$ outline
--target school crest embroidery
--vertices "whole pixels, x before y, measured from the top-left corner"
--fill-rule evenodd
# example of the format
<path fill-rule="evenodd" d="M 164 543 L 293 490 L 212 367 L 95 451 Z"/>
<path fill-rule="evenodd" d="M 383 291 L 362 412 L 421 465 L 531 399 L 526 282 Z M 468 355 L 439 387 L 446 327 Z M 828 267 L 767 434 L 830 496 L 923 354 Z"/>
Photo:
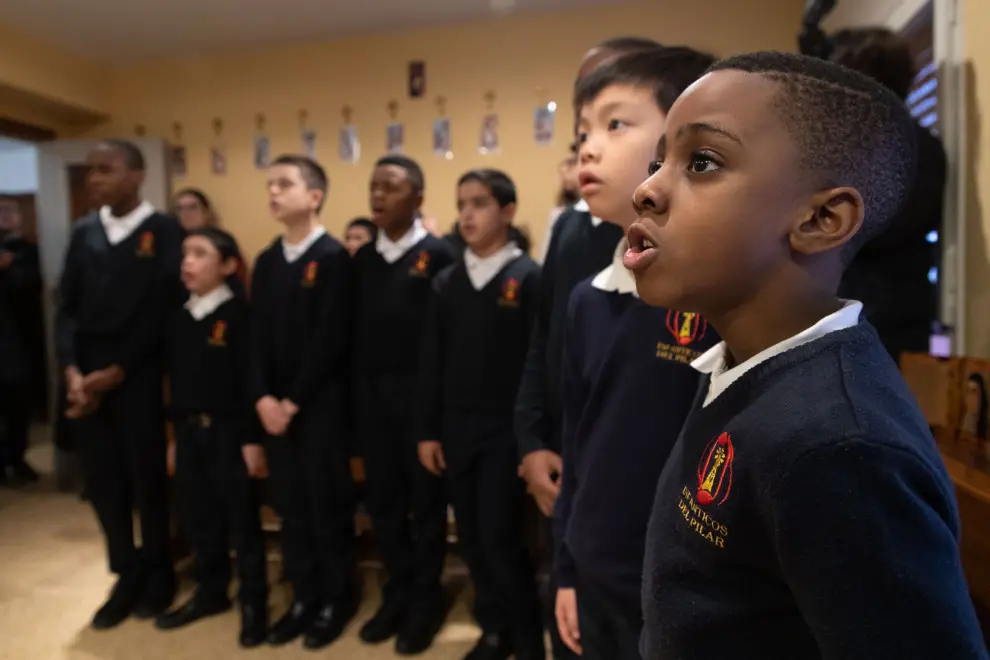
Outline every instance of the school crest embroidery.
<path fill-rule="evenodd" d="M 697 474 L 698 485 L 696 495 L 697 503 L 704 507 L 712 505 L 718 506 L 725 502 L 731 490 L 733 473 L 734 447 L 730 436 L 727 432 L 723 432 L 707 446 L 698 465 Z"/>
<path fill-rule="evenodd" d="M 674 310 L 668 310 L 666 317 L 666 326 L 678 346 L 686 346 L 704 338 L 707 328 L 707 321 L 699 314 L 691 312 L 682 312 Z"/>
<path fill-rule="evenodd" d="M 310 261 L 306 266 L 304 272 L 302 283 L 303 286 L 308 288 L 314 286 L 316 282 L 318 271 L 318 263 L 315 261 Z"/>
<path fill-rule="evenodd" d="M 145 231 L 140 235 L 138 245 L 137 255 L 143 257 L 153 257 L 155 252 L 154 247 L 154 234 L 150 231 Z"/>
<path fill-rule="evenodd" d="M 430 254 L 425 250 L 420 252 L 415 263 L 410 272 L 414 275 L 422 276 L 427 274 L 430 262 Z"/>
<path fill-rule="evenodd" d="M 208 342 L 211 346 L 220 347 L 226 346 L 226 332 L 227 326 L 226 322 L 222 320 L 218 320 L 213 325 Z"/>
<path fill-rule="evenodd" d="M 509 278 L 503 286 L 501 295 L 498 302 L 500 306 L 507 307 L 518 307 L 519 303 L 518 299 L 519 295 L 519 282 L 514 278 Z"/>

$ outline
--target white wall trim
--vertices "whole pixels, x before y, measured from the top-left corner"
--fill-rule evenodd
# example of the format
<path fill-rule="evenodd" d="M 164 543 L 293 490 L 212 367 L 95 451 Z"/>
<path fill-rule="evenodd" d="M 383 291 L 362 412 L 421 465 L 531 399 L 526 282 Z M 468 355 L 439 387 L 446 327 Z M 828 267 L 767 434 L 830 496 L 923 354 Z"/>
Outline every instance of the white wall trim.
<path fill-rule="evenodd" d="M 900 31 L 928 4 L 930 0 L 901 0 L 899 5 L 890 14 L 885 22 L 885 26 L 894 31 Z M 937 0 L 934 0 L 937 6 Z"/>

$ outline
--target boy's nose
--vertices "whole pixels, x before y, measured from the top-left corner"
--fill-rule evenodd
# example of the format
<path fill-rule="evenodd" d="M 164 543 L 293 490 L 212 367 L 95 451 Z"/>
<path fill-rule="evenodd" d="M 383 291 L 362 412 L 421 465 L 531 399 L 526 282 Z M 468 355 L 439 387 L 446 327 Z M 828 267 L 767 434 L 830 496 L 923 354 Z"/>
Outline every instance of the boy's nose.
<path fill-rule="evenodd" d="M 659 176 L 659 172 L 649 178 L 638 186 L 633 195 L 633 204 L 637 213 L 642 214 L 648 213 L 653 214 L 658 214 L 666 212 L 667 200 L 667 195 L 663 193 L 660 185 Z"/>

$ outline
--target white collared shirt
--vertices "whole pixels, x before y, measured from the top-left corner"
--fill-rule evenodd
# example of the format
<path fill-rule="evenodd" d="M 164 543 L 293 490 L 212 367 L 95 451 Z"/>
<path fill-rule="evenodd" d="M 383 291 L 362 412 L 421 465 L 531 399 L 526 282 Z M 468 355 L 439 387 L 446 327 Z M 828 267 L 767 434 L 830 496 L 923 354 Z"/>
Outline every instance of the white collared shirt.
<path fill-rule="evenodd" d="M 284 257 L 287 263 L 292 263 L 297 260 L 322 236 L 327 233 L 324 225 L 318 225 L 301 241 L 294 244 L 289 243 L 283 235 L 281 242 Z"/>
<path fill-rule="evenodd" d="M 135 209 L 121 217 L 114 216 L 110 207 L 105 205 L 99 209 L 99 217 L 109 243 L 112 245 L 116 245 L 128 238 L 146 219 L 155 213 L 153 205 L 147 201 L 142 201 Z"/>
<path fill-rule="evenodd" d="M 465 249 L 464 260 L 468 276 L 474 288 L 479 291 L 485 287 L 509 262 L 521 256 L 523 252 L 515 242 L 509 242 L 497 252 L 487 257 L 479 257 L 469 248 Z"/>
<path fill-rule="evenodd" d="M 863 306 L 860 301 L 846 300 L 841 309 L 823 318 L 807 329 L 764 350 L 742 363 L 731 368 L 727 368 L 725 341 L 721 342 L 707 351 L 690 364 L 697 370 L 711 375 L 709 389 L 703 406 L 708 405 L 744 374 L 753 368 L 773 357 L 818 339 L 830 333 L 852 327 L 858 323 Z"/>
<path fill-rule="evenodd" d="M 191 294 L 184 307 L 197 322 L 213 313 L 218 307 L 234 297 L 234 293 L 225 282 L 208 293 L 201 296 L 196 294 Z"/>
<path fill-rule="evenodd" d="M 574 209 L 580 212 L 585 213 L 590 213 L 590 208 L 588 204 L 585 200 L 581 199 L 581 200 L 574 204 Z M 592 225 L 596 227 L 604 221 L 602 219 L 596 216 L 592 215 L 591 218 Z"/>
<path fill-rule="evenodd" d="M 387 263 L 394 263 L 407 253 L 411 248 L 427 236 L 428 232 L 424 227 L 421 219 L 417 218 L 410 229 L 400 238 L 396 242 L 389 239 L 384 230 L 379 230 L 376 239 L 376 249 Z"/>
<path fill-rule="evenodd" d="M 616 292 L 622 294 L 632 294 L 638 298 L 635 279 L 628 269 L 624 267 L 622 260 L 623 256 L 630 246 L 624 237 L 616 247 L 612 263 L 603 270 L 598 273 L 592 281 L 592 286 L 597 289 L 609 292 Z"/>

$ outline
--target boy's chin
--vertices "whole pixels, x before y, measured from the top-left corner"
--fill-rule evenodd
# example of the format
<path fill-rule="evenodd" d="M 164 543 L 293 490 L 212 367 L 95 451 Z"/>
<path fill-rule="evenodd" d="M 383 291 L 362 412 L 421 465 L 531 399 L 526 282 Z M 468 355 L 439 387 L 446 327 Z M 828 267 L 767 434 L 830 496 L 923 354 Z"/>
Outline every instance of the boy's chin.
<path fill-rule="evenodd" d="M 678 293 L 649 275 L 635 274 L 638 295 L 642 301 L 651 306 L 675 309 L 690 309 L 685 306 L 683 298 Z"/>

